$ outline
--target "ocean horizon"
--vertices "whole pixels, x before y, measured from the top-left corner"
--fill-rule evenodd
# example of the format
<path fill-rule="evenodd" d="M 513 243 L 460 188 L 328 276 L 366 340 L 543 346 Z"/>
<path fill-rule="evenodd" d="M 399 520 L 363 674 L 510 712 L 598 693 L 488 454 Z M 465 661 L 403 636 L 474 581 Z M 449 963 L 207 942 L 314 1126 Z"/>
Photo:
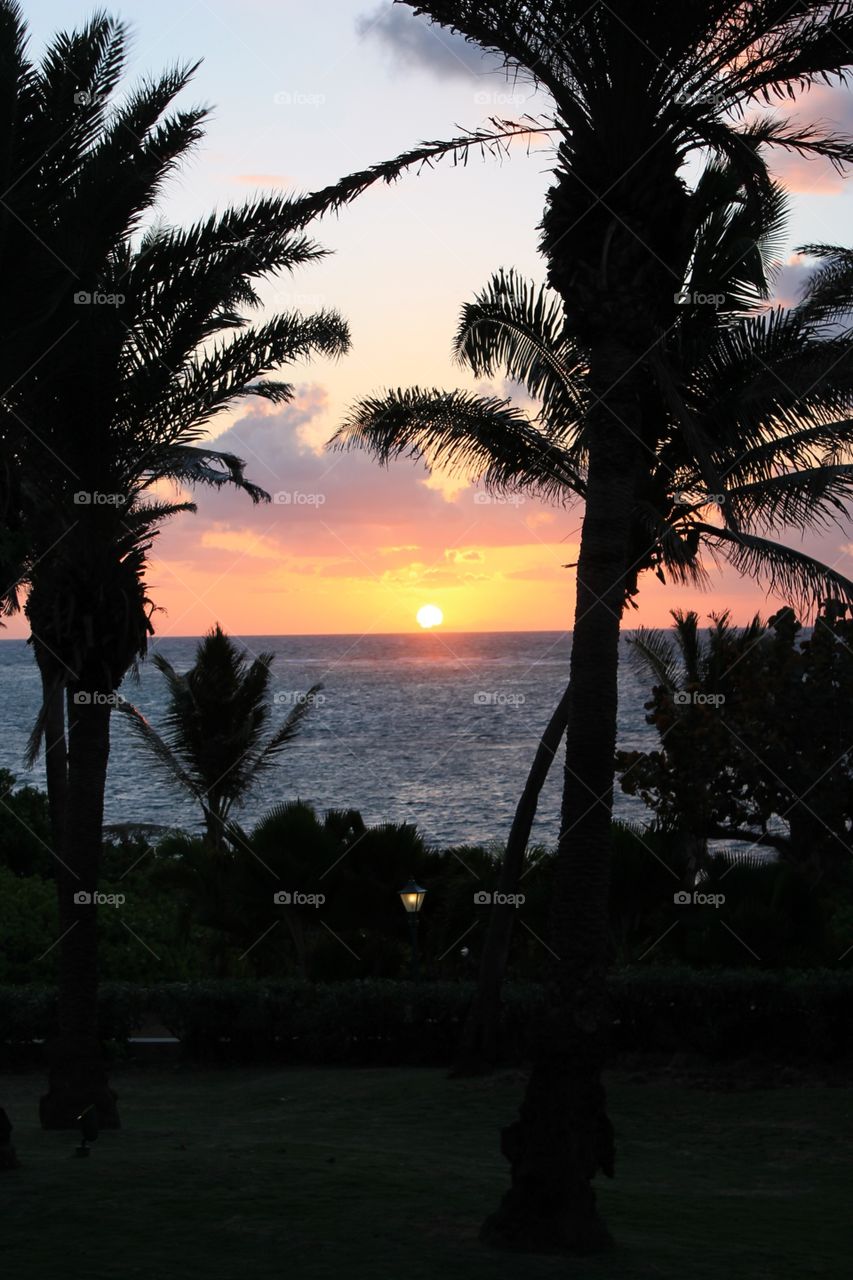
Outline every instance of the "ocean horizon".
<path fill-rule="evenodd" d="M 443 628 L 412 633 L 233 636 L 251 654 L 273 652 L 271 690 L 273 721 L 283 719 L 294 702 L 318 682 L 322 687 L 299 735 L 235 817 L 249 827 L 276 803 L 299 798 L 320 810 L 358 808 L 367 822 L 411 822 L 432 846 L 486 845 L 505 840 L 536 746 L 569 678 L 570 631 L 453 631 Z M 106 824 L 149 823 L 199 832 L 199 816 L 194 805 L 133 739 L 122 715 L 114 715 L 105 809 Z M 27 640 L 6 638 L 0 646 L 0 767 L 11 770 L 21 782 L 44 786 L 43 761 L 28 771 L 22 766 L 27 739 L 38 709 L 41 683 Z M 619 746 L 626 749 L 655 746 L 656 733 L 644 720 L 651 681 L 639 676 L 625 651 L 630 632 L 624 632 L 620 667 Z M 142 661 L 137 679 L 129 675 L 119 691 L 156 726 L 162 725 L 166 702 L 164 680 L 149 661 Z M 563 752 L 559 754 L 542 791 L 532 842 L 554 846 L 558 837 Z M 153 637 L 148 653 L 161 652 L 181 672 L 191 666 L 199 636 Z M 640 801 L 623 795 L 617 784 L 614 809 L 621 818 L 642 822 L 652 816 Z"/>

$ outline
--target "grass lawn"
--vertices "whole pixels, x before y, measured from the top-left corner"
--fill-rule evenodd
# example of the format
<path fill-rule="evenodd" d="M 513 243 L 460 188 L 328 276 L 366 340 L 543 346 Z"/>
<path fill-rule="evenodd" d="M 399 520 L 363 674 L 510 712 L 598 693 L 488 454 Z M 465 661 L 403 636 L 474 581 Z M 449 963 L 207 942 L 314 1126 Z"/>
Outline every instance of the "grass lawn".
<path fill-rule="evenodd" d="M 812 1087 L 727 1093 L 610 1078 L 610 1102 L 619 1141 L 618 1179 L 600 1184 L 600 1203 L 618 1244 L 610 1254 L 592 1259 L 511 1256 L 486 1250 L 476 1239 L 477 1227 L 507 1186 L 506 1166 L 497 1149 L 497 1127 L 514 1116 L 523 1086 L 514 1072 L 478 1081 L 448 1081 L 440 1071 L 315 1069 L 153 1070 L 115 1073 L 124 1130 L 101 1134 L 88 1161 L 74 1158 L 75 1133 L 43 1133 L 35 1120 L 41 1073 L 0 1077 L 0 1098 L 13 1122 L 22 1169 L 1 1175 L 3 1273 L 13 1280 L 97 1280 L 141 1276 L 162 1280 L 255 1280 L 267 1278 L 370 1280 L 491 1280 L 567 1276 L 604 1280 L 662 1277 L 678 1280 L 803 1280 L 852 1276 L 853 1088 Z"/>

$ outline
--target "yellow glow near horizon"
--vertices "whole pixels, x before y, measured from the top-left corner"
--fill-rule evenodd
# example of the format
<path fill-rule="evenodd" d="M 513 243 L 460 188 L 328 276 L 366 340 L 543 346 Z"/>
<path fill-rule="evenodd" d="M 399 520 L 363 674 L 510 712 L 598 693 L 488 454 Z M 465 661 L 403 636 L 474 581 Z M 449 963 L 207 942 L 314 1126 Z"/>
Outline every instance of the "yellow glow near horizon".
<path fill-rule="evenodd" d="M 433 604 L 426 604 L 419 609 L 416 615 L 416 619 L 420 626 L 425 629 L 430 629 L 442 624 L 444 617 L 442 610 L 437 606 Z"/>

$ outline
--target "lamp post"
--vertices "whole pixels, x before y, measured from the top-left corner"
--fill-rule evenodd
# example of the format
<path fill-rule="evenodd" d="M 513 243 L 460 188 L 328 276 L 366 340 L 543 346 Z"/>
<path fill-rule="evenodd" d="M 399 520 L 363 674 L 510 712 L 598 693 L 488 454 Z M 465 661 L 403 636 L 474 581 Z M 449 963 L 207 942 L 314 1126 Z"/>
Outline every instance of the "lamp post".
<path fill-rule="evenodd" d="M 419 977 L 418 954 L 418 918 L 427 890 L 417 884 L 413 877 L 408 882 L 399 892 L 402 903 L 407 915 L 411 945 L 411 969 L 413 981 L 418 981 Z"/>

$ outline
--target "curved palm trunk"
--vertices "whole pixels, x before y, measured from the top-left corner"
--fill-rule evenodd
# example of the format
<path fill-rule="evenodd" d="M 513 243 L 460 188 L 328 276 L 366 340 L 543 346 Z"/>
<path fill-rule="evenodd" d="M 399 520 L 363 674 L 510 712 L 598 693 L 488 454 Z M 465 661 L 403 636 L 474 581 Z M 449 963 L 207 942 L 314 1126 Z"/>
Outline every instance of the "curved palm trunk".
<path fill-rule="evenodd" d="M 50 1067 L 49 1092 L 41 1098 L 40 1115 L 44 1128 L 75 1128 L 82 1109 L 95 1104 L 100 1127 L 118 1127 L 116 1096 L 109 1087 L 98 1033 L 97 998 L 98 987 L 96 894 L 102 839 L 103 807 L 109 746 L 110 703 L 94 701 L 71 707 L 68 738 L 68 787 L 61 858 L 57 871 L 61 949 L 59 1005 L 59 1034 L 48 1050 Z"/>
<path fill-rule="evenodd" d="M 617 716 L 617 680 L 620 628 L 637 462 L 638 398 L 629 373 L 635 361 L 618 346 L 612 353 L 594 352 L 595 384 L 608 399 L 591 420 L 588 491 L 579 558 L 570 678 L 571 687 L 561 833 L 556 862 L 550 920 L 550 944 L 557 958 L 552 961 L 547 1007 L 532 1039 L 533 1067 L 518 1120 L 502 1131 L 502 1151 L 511 1164 L 511 1185 L 498 1210 L 482 1225 L 481 1238 L 502 1248 L 547 1252 L 591 1252 L 608 1246 L 611 1238 L 597 1211 L 591 1180 L 599 1170 L 612 1177 L 615 1147 L 601 1079 L 607 1019 L 606 986 L 610 841 Z"/>
<path fill-rule="evenodd" d="M 489 918 L 488 930 L 480 965 L 478 988 L 468 1014 L 451 1077 L 486 1074 L 492 1070 L 496 1061 L 501 987 L 508 959 L 516 908 L 502 901 L 493 905 Z M 571 685 L 567 687 L 541 738 L 514 816 L 501 869 L 498 888 L 501 894 L 513 895 L 517 892 L 524 866 L 524 860 L 540 793 L 566 727 Z"/>
<path fill-rule="evenodd" d="M 68 771 L 64 689 L 40 662 L 43 694 L 44 722 L 44 749 L 48 804 L 54 851 L 61 851 L 64 840 L 64 817 L 67 803 Z"/>

